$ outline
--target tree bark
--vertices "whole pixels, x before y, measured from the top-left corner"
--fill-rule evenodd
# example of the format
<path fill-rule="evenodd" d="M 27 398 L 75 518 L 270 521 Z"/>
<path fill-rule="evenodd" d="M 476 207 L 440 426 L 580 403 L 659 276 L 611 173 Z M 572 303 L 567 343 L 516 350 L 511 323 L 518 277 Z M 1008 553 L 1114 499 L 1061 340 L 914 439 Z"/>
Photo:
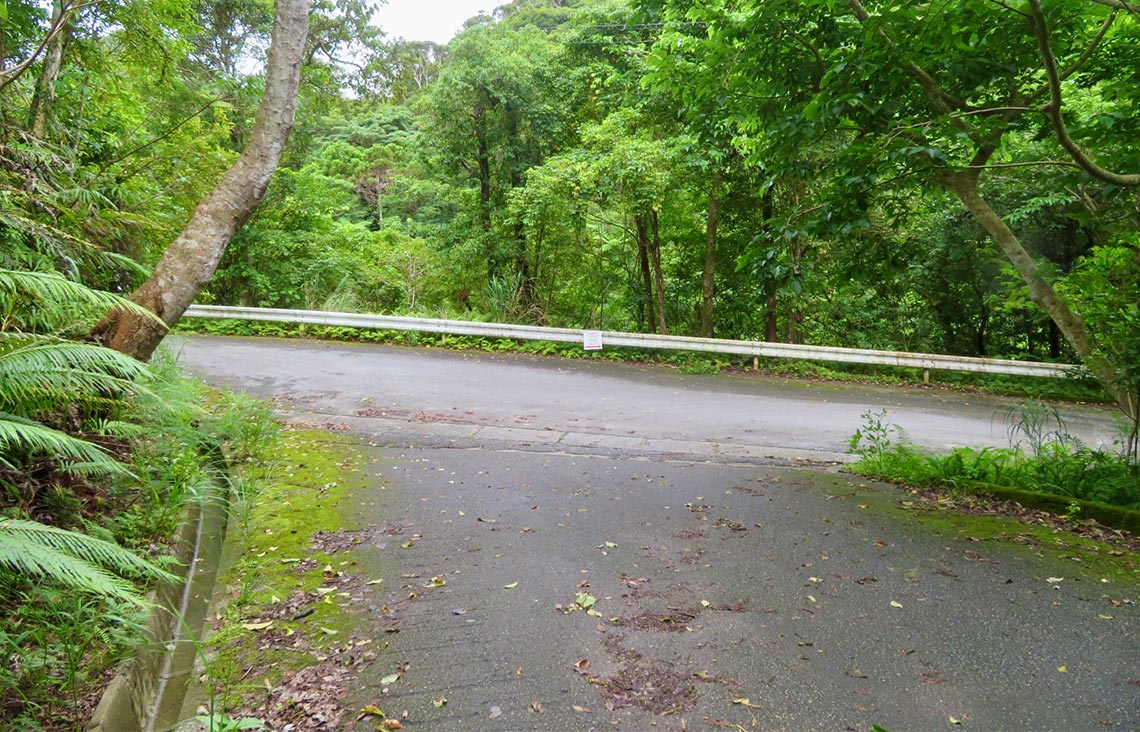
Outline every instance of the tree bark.
<path fill-rule="evenodd" d="M 36 84 L 29 110 L 28 127 L 33 136 L 43 139 L 46 135 L 47 125 L 56 96 L 56 84 L 62 68 L 62 58 L 68 30 L 69 18 L 64 15 L 66 11 L 63 5 L 63 0 L 54 0 L 52 14 L 52 27 L 57 28 L 56 33 L 50 37 L 44 52 L 43 65 Z"/>
<path fill-rule="evenodd" d="M 485 111 L 480 107 L 472 116 L 475 121 L 476 157 L 480 195 L 480 220 L 483 231 L 488 233 L 491 229 L 491 181 L 489 145 L 485 123 Z"/>
<path fill-rule="evenodd" d="M 308 28 L 309 0 L 277 0 L 263 96 L 249 142 L 239 158 L 224 174 L 216 186 L 199 204 L 179 237 L 167 248 L 149 278 L 129 299 L 158 314 L 167 327 L 174 325 L 211 278 L 231 238 L 248 219 L 263 199 L 293 125 L 300 71 Z M 144 360 L 148 360 L 165 335 L 167 328 L 142 316 L 117 310 L 112 312 L 95 328 L 94 337 L 114 349 Z"/>
<path fill-rule="evenodd" d="M 649 257 L 649 241 L 648 224 L 643 214 L 638 214 L 635 218 L 636 235 L 638 248 L 638 254 L 644 298 L 645 327 L 648 332 L 656 332 L 655 323 L 655 316 L 656 312 L 652 274 Z"/>
<path fill-rule="evenodd" d="M 772 284 L 766 299 L 765 328 L 765 334 L 764 339 L 768 342 L 776 342 L 779 340 L 778 331 L 777 308 L 778 303 L 775 285 Z"/>
<path fill-rule="evenodd" d="M 652 235 L 650 241 L 649 255 L 653 266 L 654 280 L 656 288 L 655 302 L 656 306 L 658 333 L 662 335 L 668 335 L 664 306 L 664 283 L 659 228 L 658 214 L 656 210 L 651 210 L 649 219 Z"/>
<path fill-rule="evenodd" d="M 702 286 L 702 303 L 699 330 L 699 335 L 708 338 L 713 337 L 713 313 L 717 252 L 717 241 L 720 211 L 720 190 L 723 177 L 719 167 L 713 174 L 709 192 L 706 226 L 706 240 Z"/>

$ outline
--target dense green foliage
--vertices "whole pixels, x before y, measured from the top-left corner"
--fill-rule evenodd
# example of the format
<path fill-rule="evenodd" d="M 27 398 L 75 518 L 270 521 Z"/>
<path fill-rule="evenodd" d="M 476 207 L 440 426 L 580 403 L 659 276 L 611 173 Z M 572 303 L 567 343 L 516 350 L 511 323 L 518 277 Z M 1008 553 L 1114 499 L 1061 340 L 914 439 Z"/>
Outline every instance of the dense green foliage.
<path fill-rule="evenodd" d="M 386 38 L 368 22 L 369 2 L 318 2 L 295 134 L 264 205 L 232 243 L 204 298 L 217 303 L 398 312 L 986 356 L 1087 361 L 1126 390 L 1136 388 L 1138 186 L 1106 181 L 1075 163 L 1056 137 L 1031 1 L 1005 4 L 965 0 L 943 7 L 841 1 L 516 0 L 473 22 L 445 47 Z M 257 98 L 256 62 L 266 43 L 270 14 L 265 2 L 128 0 L 90 5 L 56 4 L 62 31 L 52 37 L 49 11 L 25 0 L 8 4 L 0 106 L 6 143 L 0 146 L 0 267 L 54 269 L 99 287 L 127 290 L 177 232 L 192 206 L 241 148 Z M 1135 14 L 1113 2 L 1057 1 L 1039 7 L 1059 76 L 1066 135 L 1100 166 L 1127 174 L 1137 169 Z M 983 199 L 1015 233 L 1048 283 L 1092 334 L 1078 345 L 1035 301 L 1040 295 L 991 240 L 992 230 L 963 204 L 948 176 L 974 172 Z M 47 62 L 60 38 L 59 68 Z"/>
<path fill-rule="evenodd" d="M 863 347 L 1096 363 L 1101 378 L 1135 390 L 1137 282 L 1138 187 L 1103 181 L 1072 163 L 1040 109 L 1048 96 L 1027 3 L 960 2 L 943 9 L 868 3 L 862 22 L 853 2 L 516 1 L 471 24 L 445 50 L 433 49 L 418 88 L 380 89 L 311 107 L 265 205 L 231 248 L 209 293 L 216 303 L 341 308 Z M 1045 7 L 1053 54 L 1062 68 L 1067 133 L 1106 166 L 1128 172 L 1140 167 L 1133 85 L 1138 63 L 1128 53 L 1139 32 L 1134 14 L 1074 0 Z M 1015 233 L 1047 283 L 1092 335 L 1077 345 L 1037 303 L 1038 291 L 991 241 L 992 232 L 961 200 L 945 176 L 973 172 L 985 201 Z M 935 104 L 911 68 L 915 59 L 927 59 L 939 93 L 955 104 Z"/>
<path fill-rule="evenodd" d="M 44 726 L 74 728 L 86 717 L 86 696 L 102 682 L 101 669 L 132 648 L 141 635 L 142 590 L 154 581 L 175 579 L 155 563 L 168 563 L 166 544 L 187 502 L 207 499 L 213 485 L 228 474 L 222 455 L 242 459 L 255 453 L 268 431 L 268 410 L 253 404 L 230 404 L 214 413 L 202 409 L 200 392 L 176 376 L 169 362 L 152 368 L 101 346 L 68 339 L 69 333 L 84 332 L 107 307 L 132 307 L 120 298 L 90 290 L 57 274 L 0 270 L 0 474 L 0 645 L 5 661 L 0 667 L 0 712 L 18 728 Z"/>

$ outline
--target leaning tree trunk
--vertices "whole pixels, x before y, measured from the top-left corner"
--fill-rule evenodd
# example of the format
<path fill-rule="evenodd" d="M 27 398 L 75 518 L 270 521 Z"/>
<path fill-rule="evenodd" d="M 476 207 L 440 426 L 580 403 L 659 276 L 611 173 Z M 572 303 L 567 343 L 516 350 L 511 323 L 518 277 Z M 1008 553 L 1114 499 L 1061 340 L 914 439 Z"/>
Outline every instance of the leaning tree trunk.
<path fill-rule="evenodd" d="M 641 277 L 641 284 L 643 292 L 644 320 L 646 330 L 650 333 L 656 333 L 656 312 L 653 279 L 649 255 L 649 235 L 648 224 L 643 214 L 637 214 L 635 218 L 636 233 L 638 249 L 638 255 Z"/>
<path fill-rule="evenodd" d="M 52 111 L 56 95 L 56 84 L 62 68 L 63 52 L 66 40 L 69 19 L 66 14 L 70 9 L 63 7 L 63 0 L 54 0 L 52 15 L 52 27 L 58 30 L 49 40 L 45 49 L 43 65 L 35 87 L 29 110 L 28 128 L 35 137 L 43 139 L 46 135 L 48 121 Z"/>
<path fill-rule="evenodd" d="M 249 142 L 239 158 L 224 174 L 216 186 L 198 205 L 182 233 L 166 250 L 147 281 L 129 299 L 158 314 L 165 326 L 151 319 L 121 310 L 114 311 L 96 327 L 94 336 L 110 347 L 143 360 L 149 359 L 171 325 L 177 322 L 212 276 L 230 240 L 262 201 L 292 128 L 301 67 L 308 28 L 309 0 L 277 0 L 263 96 Z"/>
<path fill-rule="evenodd" d="M 658 333 L 662 335 L 669 335 L 665 314 L 665 298 L 664 283 L 658 213 L 655 209 L 650 209 L 650 221 L 652 237 L 649 253 L 652 266 L 656 291 L 655 299 Z"/>
<path fill-rule="evenodd" d="M 1111 367 L 1094 352 L 1093 340 L 1083 320 L 1056 292 L 1050 283 L 1041 274 L 1036 264 L 1016 235 L 978 192 L 978 175 L 977 170 L 947 174 L 942 179 L 943 184 L 957 196 L 976 221 L 989 235 L 1013 265 L 1028 287 L 1031 299 L 1041 307 L 1092 373 L 1100 380 L 1125 414 L 1135 422 L 1138 416 L 1137 396 L 1118 384 Z"/>

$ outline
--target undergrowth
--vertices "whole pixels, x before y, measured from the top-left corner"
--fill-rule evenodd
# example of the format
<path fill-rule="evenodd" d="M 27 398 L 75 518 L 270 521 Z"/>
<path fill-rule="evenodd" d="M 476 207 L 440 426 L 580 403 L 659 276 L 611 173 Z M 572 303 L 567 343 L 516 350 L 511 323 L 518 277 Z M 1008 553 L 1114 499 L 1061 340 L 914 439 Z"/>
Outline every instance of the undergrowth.
<path fill-rule="evenodd" d="M 1075 501 L 1090 501 L 1140 510 L 1140 466 L 1122 453 L 1090 448 L 1068 433 L 1056 408 L 1029 401 L 1004 415 L 1009 445 L 1005 447 L 957 448 L 946 454 L 934 454 L 914 444 L 902 428 L 887 421 L 886 411 L 864 413 L 862 425 L 850 439 L 850 451 L 860 459 L 851 467 L 856 473 L 908 484 L 967 489 L 981 484 L 1058 496 Z"/>
<path fill-rule="evenodd" d="M 126 464 L 130 474 L 79 477 L 46 471 L 37 474 L 37 485 L 0 503 L 0 518 L 37 521 L 112 542 L 171 568 L 169 541 L 187 504 L 205 498 L 208 486 L 240 479 L 242 464 L 257 459 L 275 434 L 269 407 L 249 398 L 206 392 L 203 387 L 178 375 L 172 361 L 159 359 L 152 364 L 152 377 L 118 420 L 128 427 L 114 440 L 103 438 L 100 443 Z M 6 730 L 82 730 L 106 680 L 105 671 L 134 652 L 141 640 L 148 606 L 121 598 L 83 593 L 0 568 L 0 717 Z"/>

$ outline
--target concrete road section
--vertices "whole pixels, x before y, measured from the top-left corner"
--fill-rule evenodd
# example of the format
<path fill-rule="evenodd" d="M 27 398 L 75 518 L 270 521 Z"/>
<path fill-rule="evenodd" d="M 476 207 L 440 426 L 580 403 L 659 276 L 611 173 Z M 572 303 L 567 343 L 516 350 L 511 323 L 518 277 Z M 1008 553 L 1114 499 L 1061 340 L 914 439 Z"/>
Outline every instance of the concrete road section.
<path fill-rule="evenodd" d="M 843 476 L 780 467 L 490 449 L 444 449 L 412 445 L 374 449 L 376 490 L 361 508 L 376 527 L 357 556 L 364 576 L 384 579 L 368 616 L 387 647 L 377 665 L 359 670 L 350 709 L 374 703 L 394 715 L 408 709 L 410 728 L 433 730 L 870 730 L 874 723 L 891 730 L 1124 730 L 1140 728 L 1140 616 L 1130 604 L 1136 588 L 1105 582 L 1068 560 L 1042 560 L 1031 547 L 970 539 L 969 535 L 930 529 L 895 504 L 905 495 Z M 383 680 L 401 669 L 399 681 Z"/>
<path fill-rule="evenodd" d="M 375 664 L 357 669 L 349 708 L 378 704 L 392 715 L 406 709 L 409 730 L 869 730 L 874 723 L 891 730 L 1127 730 L 1140 728 L 1140 624 L 1134 579 L 1101 573 L 1101 565 L 1075 547 L 1058 555 L 1038 543 L 997 542 L 936 519 L 909 495 L 821 467 L 839 458 L 863 411 L 885 408 L 923 444 L 1004 444 L 1004 427 L 992 416 L 1008 403 L 995 399 L 681 375 L 649 367 L 264 340 L 196 339 L 180 341 L 182 363 L 207 379 L 275 398 L 295 419 L 347 429 L 366 441 L 370 490 L 356 495 L 366 525 L 356 556 L 362 575 L 382 580 L 360 626 L 388 644 Z M 1074 408 L 1066 413 L 1071 429 L 1090 442 L 1109 437 L 1112 424 L 1103 410 Z"/>

